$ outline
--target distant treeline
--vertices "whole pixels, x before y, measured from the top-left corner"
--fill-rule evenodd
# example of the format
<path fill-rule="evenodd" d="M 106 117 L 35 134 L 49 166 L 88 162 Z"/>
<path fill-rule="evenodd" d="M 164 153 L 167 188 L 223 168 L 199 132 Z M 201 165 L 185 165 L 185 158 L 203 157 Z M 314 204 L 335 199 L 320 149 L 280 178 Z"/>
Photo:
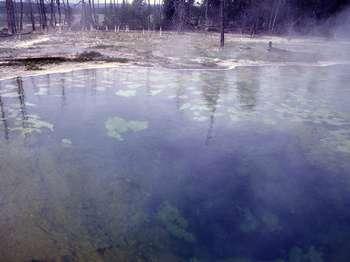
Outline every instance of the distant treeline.
<path fill-rule="evenodd" d="M 349 0 L 220 0 L 205 0 L 198 2 L 191 0 L 134 0 L 130 2 L 123 0 L 110 0 L 96 3 L 95 0 L 82 0 L 78 2 L 68 2 L 71 0 L 8 0 L 0 3 L 1 26 L 10 34 L 52 28 L 92 29 L 115 30 L 127 29 L 166 30 L 219 30 L 223 23 L 226 31 L 232 31 L 252 34 L 261 33 L 281 34 L 292 31 L 307 33 L 316 26 L 325 25 L 324 33 L 329 33 L 328 27 L 331 28 L 335 15 L 347 7 Z M 219 12 L 223 5 L 223 13 Z"/>

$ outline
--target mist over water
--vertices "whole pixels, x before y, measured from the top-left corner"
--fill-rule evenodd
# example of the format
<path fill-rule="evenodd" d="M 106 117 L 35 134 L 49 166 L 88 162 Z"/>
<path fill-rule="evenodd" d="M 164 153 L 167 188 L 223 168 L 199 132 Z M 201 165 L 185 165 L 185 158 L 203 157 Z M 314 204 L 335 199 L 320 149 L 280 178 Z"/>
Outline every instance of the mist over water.
<path fill-rule="evenodd" d="M 0 55 L 0 262 L 237 262 L 350 262 L 350 40 L 350 10 L 345 0 L 321 1 L 294 0 L 234 1 L 205 0 L 200 3 L 179 0 L 118 2 L 70 1 L 24 1 L 6 0 L 2 7 Z"/>
<path fill-rule="evenodd" d="M 5 261 L 169 261 L 347 261 L 350 256 L 348 252 L 350 230 L 348 206 L 350 198 L 350 146 L 349 65 L 341 65 L 322 67 L 290 66 L 270 66 L 237 67 L 233 70 L 182 70 L 128 67 L 116 69 L 99 69 L 4 80 L 0 82 L 1 109 L 0 150 L 1 201 L 0 224 L 2 230 L 0 254 Z"/>

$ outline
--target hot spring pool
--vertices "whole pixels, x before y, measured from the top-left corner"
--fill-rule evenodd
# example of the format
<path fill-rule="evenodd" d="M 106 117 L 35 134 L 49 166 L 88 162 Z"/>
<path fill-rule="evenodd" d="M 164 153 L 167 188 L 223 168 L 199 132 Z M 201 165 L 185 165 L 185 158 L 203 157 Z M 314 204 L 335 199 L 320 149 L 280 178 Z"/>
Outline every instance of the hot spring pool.
<path fill-rule="evenodd" d="M 350 255 L 350 65 L 322 67 L 275 66 L 255 67 L 242 67 L 231 70 L 178 70 L 133 67 L 87 70 L 6 80 L 0 81 L 0 256 L 2 261 L 167 261 L 208 262 L 214 261 L 237 262 L 263 261 L 268 262 L 349 262 Z"/>

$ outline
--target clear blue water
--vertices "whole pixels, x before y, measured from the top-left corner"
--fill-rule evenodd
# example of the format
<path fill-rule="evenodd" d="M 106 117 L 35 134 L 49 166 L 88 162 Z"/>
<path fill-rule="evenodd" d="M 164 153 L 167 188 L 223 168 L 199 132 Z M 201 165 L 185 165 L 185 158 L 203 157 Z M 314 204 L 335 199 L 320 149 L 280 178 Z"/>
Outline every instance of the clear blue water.
<path fill-rule="evenodd" d="M 1 231 L 0 256 L 3 261 L 209 261 L 241 262 L 258 261 L 291 262 L 350 261 L 350 66 L 314 67 L 243 67 L 232 70 L 176 70 L 130 67 L 111 69 L 99 69 L 4 80 L 0 82 L 0 227 Z"/>

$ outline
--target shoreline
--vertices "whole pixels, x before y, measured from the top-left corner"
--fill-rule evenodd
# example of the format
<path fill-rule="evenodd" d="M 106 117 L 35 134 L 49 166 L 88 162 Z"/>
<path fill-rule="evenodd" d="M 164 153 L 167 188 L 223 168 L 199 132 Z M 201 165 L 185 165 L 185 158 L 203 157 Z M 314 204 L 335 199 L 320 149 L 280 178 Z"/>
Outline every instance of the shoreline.
<path fill-rule="evenodd" d="M 0 41 L 0 80 L 23 77 L 68 72 L 77 70 L 131 66 L 149 67 L 182 70 L 232 70 L 238 67 L 245 66 L 319 66 L 350 65 L 350 41 L 327 39 L 317 37 L 305 38 L 299 37 L 293 38 L 263 35 L 253 38 L 246 35 L 226 34 L 226 46 L 222 50 L 218 46 L 218 33 L 207 32 L 203 33 L 198 32 L 178 34 L 171 32 L 162 32 L 162 36 L 157 32 L 149 32 L 144 34 L 140 31 L 120 32 L 101 31 L 75 32 L 69 31 L 67 32 L 50 32 L 46 34 L 38 33 L 20 39 L 16 39 L 14 43 L 5 39 Z M 273 41 L 273 49 L 268 49 L 268 41 Z M 61 58 L 62 61 L 55 62 L 55 58 Z"/>
<path fill-rule="evenodd" d="M 27 71 L 22 71 L 19 74 L 6 77 L 0 77 L 0 81 L 10 80 L 19 77 L 23 78 L 47 75 L 66 73 L 85 70 L 94 69 L 104 69 L 117 68 L 121 69 L 126 68 L 147 68 L 167 70 L 186 71 L 228 71 L 233 70 L 240 67 L 291 67 L 295 66 L 304 67 L 328 67 L 340 65 L 350 65 L 350 61 L 340 61 L 336 62 L 328 61 L 321 62 L 312 64 L 300 63 L 263 63 L 259 64 L 255 63 L 239 64 L 222 68 L 174 68 L 159 66 L 146 66 L 139 64 L 115 63 L 107 63 L 95 64 L 97 63 L 86 64 L 77 68 L 76 69 L 76 64 L 69 68 L 65 69 L 59 67 L 55 67 L 47 69 L 39 70 L 29 70 L 25 73 L 23 73 Z"/>

